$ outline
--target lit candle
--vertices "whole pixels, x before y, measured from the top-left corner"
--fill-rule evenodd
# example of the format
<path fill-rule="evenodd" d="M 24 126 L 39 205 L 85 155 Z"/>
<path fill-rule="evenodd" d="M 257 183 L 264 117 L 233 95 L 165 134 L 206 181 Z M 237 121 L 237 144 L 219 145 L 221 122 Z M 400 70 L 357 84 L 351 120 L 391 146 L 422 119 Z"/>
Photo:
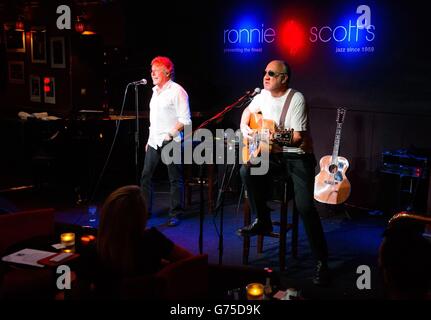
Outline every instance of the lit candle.
<path fill-rule="evenodd" d="M 248 285 L 247 285 L 246 289 L 247 293 L 247 299 L 250 300 L 261 300 L 263 299 L 264 287 L 262 284 L 258 283 L 252 283 Z"/>
<path fill-rule="evenodd" d="M 87 245 L 92 242 L 96 239 L 94 235 L 85 235 L 81 237 L 81 244 L 86 245 Z"/>
<path fill-rule="evenodd" d="M 75 244 L 75 234 L 73 233 L 64 233 L 62 234 L 61 235 L 61 244 L 62 244 L 66 247 L 74 246 Z"/>
<path fill-rule="evenodd" d="M 90 242 L 90 238 L 87 236 L 82 236 L 81 239 L 81 243 L 84 245 L 88 245 Z"/>

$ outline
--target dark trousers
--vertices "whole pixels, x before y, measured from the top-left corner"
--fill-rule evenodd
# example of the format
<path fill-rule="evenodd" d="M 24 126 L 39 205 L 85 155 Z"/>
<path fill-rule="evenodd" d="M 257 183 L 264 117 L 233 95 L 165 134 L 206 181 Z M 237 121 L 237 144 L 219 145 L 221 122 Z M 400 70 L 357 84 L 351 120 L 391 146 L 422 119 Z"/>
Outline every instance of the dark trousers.
<path fill-rule="evenodd" d="M 165 166 L 167 166 L 170 185 L 170 216 L 176 216 L 182 214 L 184 210 L 183 207 L 183 193 L 184 185 L 182 165 L 172 163 Z M 149 145 L 145 157 L 144 165 L 141 177 L 141 189 L 148 206 L 151 202 L 151 181 L 155 170 L 161 158 L 162 149 L 166 146 L 168 142 L 164 142 L 161 148 L 155 149 Z M 177 146 L 181 148 L 180 144 Z"/>
<path fill-rule="evenodd" d="M 327 246 L 321 223 L 320 218 L 314 204 L 314 182 L 316 161 L 313 154 L 298 155 L 298 154 L 279 153 L 270 155 L 269 171 L 267 175 L 250 175 L 250 166 L 243 165 L 240 170 L 241 177 L 247 191 L 251 212 L 260 220 L 268 222 L 271 218 L 269 209 L 265 203 L 270 199 L 274 186 L 272 178 L 283 175 L 287 179 L 291 179 L 296 207 L 302 219 L 303 223 L 313 255 L 318 260 L 327 260 L 328 253 Z"/>

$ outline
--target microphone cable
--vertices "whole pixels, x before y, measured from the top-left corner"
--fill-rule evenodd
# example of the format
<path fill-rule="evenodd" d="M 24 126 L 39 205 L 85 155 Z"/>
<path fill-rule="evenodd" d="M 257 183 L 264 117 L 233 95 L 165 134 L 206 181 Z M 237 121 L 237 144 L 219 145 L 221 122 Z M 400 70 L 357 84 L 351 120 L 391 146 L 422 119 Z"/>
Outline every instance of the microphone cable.
<path fill-rule="evenodd" d="M 123 97 L 122 105 L 119 116 L 119 120 L 117 120 L 116 128 L 110 149 L 109 151 L 103 167 L 100 174 L 97 182 L 95 186 L 91 197 L 88 203 L 92 203 L 97 192 L 104 175 L 113 151 L 118 134 L 120 126 L 122 120 L 121 118 L 123 114 L 128 90 L 130 85 L 133 85 L 133 83 L 129 83 L 126 87 Z"/>

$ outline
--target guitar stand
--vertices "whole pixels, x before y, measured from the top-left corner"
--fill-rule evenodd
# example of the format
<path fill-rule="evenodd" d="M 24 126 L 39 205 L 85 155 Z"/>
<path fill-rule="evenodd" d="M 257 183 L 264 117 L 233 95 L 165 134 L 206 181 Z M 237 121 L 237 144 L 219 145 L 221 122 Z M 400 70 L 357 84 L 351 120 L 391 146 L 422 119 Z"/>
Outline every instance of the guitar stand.
<path fill-rule="evenodd" d="M 335 214 L 336 215 L 341 212 L 345 215 L 348 220 L 352 220 L 352 217 L 346 208 L 345 202 L 341 204 L 336 204 L 338 205 L 330 204 L 325 204 L 326 211 L 328 211 Z"/>
<path fill-rule="evenodd" d="M 352 220 L 352 218 L 349 212 L 346 208 L 345 204 L 343 204 L 343 209 L 344 213 L 346 216 L 348 220 Z"/>

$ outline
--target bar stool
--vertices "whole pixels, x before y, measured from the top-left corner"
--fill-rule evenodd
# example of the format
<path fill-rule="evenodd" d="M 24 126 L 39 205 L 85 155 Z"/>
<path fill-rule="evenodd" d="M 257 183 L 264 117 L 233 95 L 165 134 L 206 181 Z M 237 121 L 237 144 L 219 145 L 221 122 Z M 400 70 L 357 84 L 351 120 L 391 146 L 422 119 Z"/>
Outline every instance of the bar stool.
<path fill-rule="evenodd" d="M 280 221 L 273 221 L 273 225 L 279 226 L 279 232 L 272 232 L 267 235 L 258 235 L 257 242 L 257 253 L 263 253 L 263 247 L 264 237 L 279 238 L 279 261 L 280 271 L 284 271 L 286 266 L 285 255 L 286 257 L 286 240 L 287 232 L 290 231 L 292 236 L 291 241 L 291 255 L 296 258 L 298 253 L 298 230 L 299 216 L 293 198 L 289 196 L 289 182 L 285 178 L 274 182 L 281 184 Z M 243 236 L 243 264 L 248 264 L 248 260 L 250 248 L 250 236 Z M 245 189 L 244 214 L 244 225 L 249 225 L 251 222 L 251 214 L 246 190 Z M 292 219 L 290 223 L 288 223 L 288 204 L 289 200 L 293 200 L 292 207 Z"/>
<path fill-rule="evenodd" d="M 199 168 L 195 170 L 196 165 L 188 164 L 184 166 L 184 190 L 185 202 L 186 206 L 191 206 L 192 200 L 192 196 L 193 188 L 195 187 L 199 188 L 200 186 Z M 213 212 L 214 208 L 214 189 L 215 183 L 214 164 L 206 164 L 204 169 L 204 173 L 202 178 L 203 182 L 203 187 L 207 189 L 207 194 L 208 208 L 209 212 Z M 198 171 L 197 173 L 193 171 Z"/>

